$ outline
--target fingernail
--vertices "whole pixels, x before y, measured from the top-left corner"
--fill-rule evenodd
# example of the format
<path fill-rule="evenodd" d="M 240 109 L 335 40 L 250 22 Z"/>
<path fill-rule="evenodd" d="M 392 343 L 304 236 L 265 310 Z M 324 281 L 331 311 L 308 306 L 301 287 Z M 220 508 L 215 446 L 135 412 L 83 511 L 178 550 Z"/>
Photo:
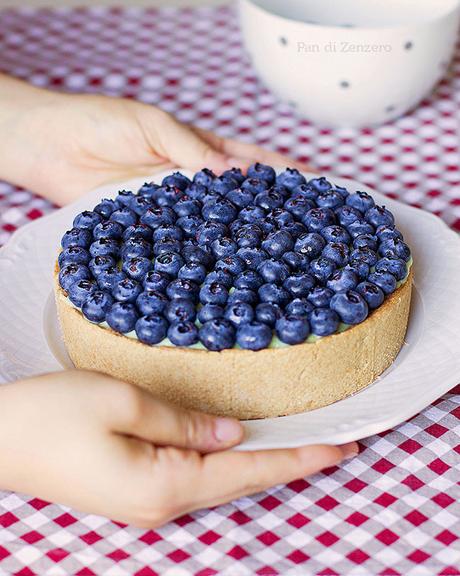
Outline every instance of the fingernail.
<path fill-rule="evenodd" d="M 214 424 L 214 433 L 215 437 L 219 442 L 226 443 L 237 440 L 241 437 L 241 424 L 236 420 L 229 418 L 216 418 Z"/>
<path fill-rule="evenodd" d="M 343 460 L 348 460 L 352 458 L 353 458 L 359 454 L 359 446 L 356 442 L 352 442 L 344 445 L 341 445 L 340 448 L 343 454 Z"/>

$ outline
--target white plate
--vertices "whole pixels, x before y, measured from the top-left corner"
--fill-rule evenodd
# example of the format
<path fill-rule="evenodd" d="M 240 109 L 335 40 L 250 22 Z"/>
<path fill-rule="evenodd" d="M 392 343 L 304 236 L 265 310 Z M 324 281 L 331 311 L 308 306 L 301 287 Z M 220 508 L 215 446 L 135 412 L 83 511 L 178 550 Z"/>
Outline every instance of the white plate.
<path fill-rule="evenodd" d="M 460 380 L 460 300 L 458 293 L 460 282 L 460 239 L 440 219 L 428 213 L 391 200 L 353 181 L 333 177 L 332 181 L 351 190 L 369 190 L 378 202 L 384 204 L 395 213 L 397 222 L 412 250 L 414 259 L 415 288 L 406 343 L 393 365 L 372 385 L 355 395 L 327 407 L 292 416 L 245 422 L 247 437 L 240 449 L 261 449 L 296 446 L 311 443 L 343 443 L 368 436 L 394 426 L 414 415 L 457 384 Z M 106 186 L 94 191 L 75 203 L 27 225 L 20 229 L 0 252 L 0 383 L 72 366 L 61 340 L 52 297 L 52 272 L 61 236 L 70 226 L 75 214 L 84 209 L 91 209 L 101 198 L 113 196 L 120 188 L 137 189 L 145 179 L 139 179 L 122 184 Z M 154 176 L 158 182 L 165 173 Z"/>

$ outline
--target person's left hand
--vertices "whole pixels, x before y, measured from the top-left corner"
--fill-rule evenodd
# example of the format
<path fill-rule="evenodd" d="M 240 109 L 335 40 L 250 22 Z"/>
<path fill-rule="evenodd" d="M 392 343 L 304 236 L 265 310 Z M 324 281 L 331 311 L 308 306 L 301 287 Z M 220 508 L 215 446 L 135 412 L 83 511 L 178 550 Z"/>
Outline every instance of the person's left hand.
<path fill-rule="evenodd" d="M 221 138 L 214 134 L 180 123 L 169 114 L 155 107 L 130 100 L 93 95 L 70 95 L 37 90 L 16 81 L 22 91 L 30 89 L 34 96 L 33 103 L 25 96 L 19 101 L 27 103 L 18 109 L 8 127 L 8 144 L 1 150 L 7 174 L 0 176 L 45 196 L 58 204 L 64 204 L 95 187 L 107 182 L 126 180 L 176 166 L 196 171 L 206 167 L 218 173 L 234 166 L 246 169 L 254 160 L 283 167 L 288 166 L 306 170 L 307 166 L 254 145 Z"/>

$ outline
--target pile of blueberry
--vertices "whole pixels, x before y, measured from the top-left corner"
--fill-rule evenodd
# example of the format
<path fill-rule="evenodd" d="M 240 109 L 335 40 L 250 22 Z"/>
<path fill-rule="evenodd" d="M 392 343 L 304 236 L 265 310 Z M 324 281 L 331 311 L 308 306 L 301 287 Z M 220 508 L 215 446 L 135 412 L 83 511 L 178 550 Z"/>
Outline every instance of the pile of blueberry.
<path fill-rule="evenodd" d="M 378 308 L 406 275 L 411 252 L 394 224 L 393 214 L 379 205 L 365 192 L 351 193 L 321 177 L 308 180 L 296 170 L 288 168 L 278 175 L 270 166 L 254 163 L 245 175 L 235 167 L 218 176 L 206 168 L 196 173 L 192 180 L 177 172 L 164 178 L 161 184 L 145 183 L 137 193 L 122 190 L 114 200 L 104 199 L 94 209 L 77 214 L 71 230 L 64 233 L 59 261 L 59 282 L 71 301 L 90 322 L 105 322 L 120 334 L 135 331 L 140 341 L 153 346 L 167 337 L 175 346 L 188 346 L 200 342 L 209 350 L 217 351 L 235 347 L 256 350 L 268 347 L 275 335 L 284 343 L 293 345 L 304 342 L 310 334 L 325 336 L 335 333 L 341 322 L 351 325 L 364 321 L 371 310 Z"/>

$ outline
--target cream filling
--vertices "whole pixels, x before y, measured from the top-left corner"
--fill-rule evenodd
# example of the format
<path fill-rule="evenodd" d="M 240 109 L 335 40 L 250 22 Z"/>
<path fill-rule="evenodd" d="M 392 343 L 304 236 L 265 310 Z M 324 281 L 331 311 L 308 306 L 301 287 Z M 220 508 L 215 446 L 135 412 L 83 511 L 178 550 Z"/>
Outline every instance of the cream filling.
<path fill-rule="evenodd" d="M 292 345 L 284 343 L 275 335 L 274 335 L 270 344 L 267 348 L 271 348 L 273 349 L 291 346 Z M 397 283 L 396 290 L 405 283 L 409 275 L 409 272 L 413 263 L 412 256 L 406 265 L 407 271 L 405 278 Z M 177 347 L 167 338 L 154 345 L 156 346 Z M 343 332 L 354 326 L 340 322 L 338 329 L 335 334 Z M 323 337 L 310 334 L 308 338 L 303 343 L 314 343 L 327 335 Z M 189 346 L 186 348 L 194 349 L 207 350 L 207 348 L 200 342 Z M 132 339 L 138 339 L 136 332 L 134 330 L 123 335 Z M 110 326 L 104 321 L 104 322 L 96 324 L 100 326 L 100 327 L 111 330 Z M 67 302 L 73 307 L 80 311 L 80 308 L 77 307 L 66 297 Z M 241 347 L 237 344 L 235 344 L 234 349 L 240 349 Z M 199 327 L 200 323 L 196 320 L 195 324 Z M 371 272 L 374 270 L 371 267 Z"/>

